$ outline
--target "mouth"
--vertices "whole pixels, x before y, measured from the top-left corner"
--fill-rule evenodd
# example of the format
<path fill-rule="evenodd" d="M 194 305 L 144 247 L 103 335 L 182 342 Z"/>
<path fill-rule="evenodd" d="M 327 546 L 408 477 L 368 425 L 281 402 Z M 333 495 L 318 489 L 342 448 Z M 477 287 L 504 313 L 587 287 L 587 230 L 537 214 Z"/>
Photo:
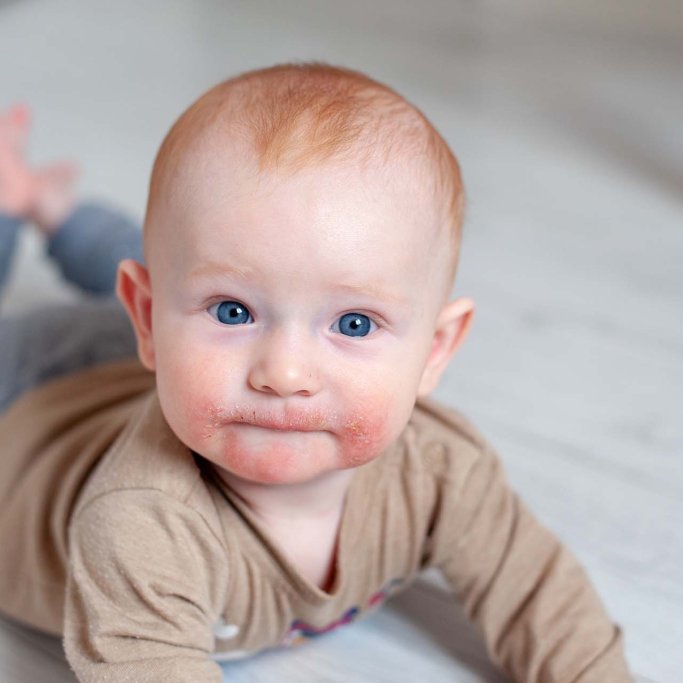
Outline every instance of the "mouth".
<path fill-rule="evenodd" d="M 282 411 L 247 409 L 237 405 L 231 409 L 218 411 L 212 417 L 212 423 L 217 426 L 219 425 L 261 429 L 276 432 L 310 432 L 331 431 L 332 421 L 329 414 L 319 411 L 290 409 Z"/>
<path fill-rule="evenodd" d="M 315 426 L 307 424 L 302 424 L 280 421 L 269 420 L 247 421 L 237 420 L 230 423 L 234 426 L 241 427 L 247 427 L 285 433 L 296 432 L 308 432 L 323 431 L 320 426 Z"/>

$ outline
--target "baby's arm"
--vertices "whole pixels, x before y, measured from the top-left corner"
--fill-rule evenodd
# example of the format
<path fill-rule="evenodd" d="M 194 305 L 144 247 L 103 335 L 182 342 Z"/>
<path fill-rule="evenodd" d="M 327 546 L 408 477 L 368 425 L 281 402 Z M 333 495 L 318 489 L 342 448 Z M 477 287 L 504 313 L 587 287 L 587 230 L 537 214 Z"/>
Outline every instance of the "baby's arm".
<path fill-rule="evenodd" d="M 441 512 L 434 537 L 436 546 L 444 547 L 440 566 L 463 605 L 467 615 L 482 631 L 492 659 L 517 682 L 625 683 L 632 680 L 623 657 L 621 632 L 609 619 L 584 570 L 552 534 L 539 524 L 508 486 L 498 459 L 489 448 L 483 447 L 465 475 L 446 483 Z"/>
<path fill-rule="evenodd" d="M 70 664 L 81 682 L 122 681 L 140 683 L 221 683 L 221 668 L 208 658 L 214 643 L 212 628 L 217 619 L 227 583 L 225 551 L 200 514 L 157 490 L 115 491 L 95 499 L 78 512 L 70 531 L 70 551 L 71 569 L 67 592 L 65 622 L 65 650 Z"/>

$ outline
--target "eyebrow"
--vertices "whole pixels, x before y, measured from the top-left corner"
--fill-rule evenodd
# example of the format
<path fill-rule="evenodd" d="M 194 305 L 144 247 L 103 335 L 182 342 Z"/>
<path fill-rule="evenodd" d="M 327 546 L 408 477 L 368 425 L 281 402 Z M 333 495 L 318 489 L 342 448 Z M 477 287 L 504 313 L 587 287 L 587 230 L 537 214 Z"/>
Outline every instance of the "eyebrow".
<path fill-rule="evenodd" d="M 192 269 L 188 275 L 188 279 L 197 279 L 214 277 L 229 277 L 241 279 L 246 279 L 252 274 L 252 270 L 248 268 L 242 268 L 229 264 L 213 262 L 206 262 Z"/>
<path fill-rule="evenodd" d="M 355 295 L 364 295 L 372 298 L 390 303 L 401 305 L 405 305 L 409 302 L 405 298 L 388 291 L 382 289 L 371 283 L 364 283 L 356 284 L 344 283 L 337 286 L 340 289 Z"/>
<path fill-rule="evenodd" d="M 253 268 L 241 268 L 234 265 L 214 262 L 206 262 L 192 269 L 188 275 L 188 279 L 194 279 L 224 277 L 230 277 L 245 280 L 253 276 Z M 340 283 L 334 288 L 358 296 L 365 296 L 384 302 L 405 306 L 409 303 L 405 298 L 394 294 L 371 283 Z"/>

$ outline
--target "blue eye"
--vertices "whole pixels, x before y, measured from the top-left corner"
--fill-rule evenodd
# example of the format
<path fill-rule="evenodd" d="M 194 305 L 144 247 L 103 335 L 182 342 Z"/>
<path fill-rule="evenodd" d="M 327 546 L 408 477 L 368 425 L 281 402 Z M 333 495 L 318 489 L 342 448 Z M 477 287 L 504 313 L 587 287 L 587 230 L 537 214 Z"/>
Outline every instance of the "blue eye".
<path fill-rule="evenodd" d="M 248 309 L 242 304 L 236 301 L 224 301 L 215 304 L 208 309 L 211 314 L 220 322 L 227 325 L 241 325 L 253 322 L 253 319 Z"/>
<path fill-rule="evenodd" d="M 355 337 L 362 337 L 366 336 L 375 329 L 376 325 L 368 316 L 358 313 L 349 313 L 341 316 L 337 322 L 333 326 L 333 330 L 338 332 L 346 336 Z"/>

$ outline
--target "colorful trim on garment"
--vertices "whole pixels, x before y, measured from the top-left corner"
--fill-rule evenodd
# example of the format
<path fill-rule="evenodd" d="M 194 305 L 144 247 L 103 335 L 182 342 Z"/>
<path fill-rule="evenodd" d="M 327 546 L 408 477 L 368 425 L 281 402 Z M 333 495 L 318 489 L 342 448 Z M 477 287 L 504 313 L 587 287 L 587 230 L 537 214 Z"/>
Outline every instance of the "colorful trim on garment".
<path fill-rule="evenodd" d="M 339 618 L 322 628 L 318 628 L 300 619 L 294 619 L 281 642 L 281 646 L 288 647 L 301 645 L 309 640 L 330 632 L 353 622 L 361 613 L 379 608 L 390 596 L 404 580 L 400 578 L 394 578 L 367 600 L 364 611 L 361 607 L 355 606 L 350 608 Z"/>

